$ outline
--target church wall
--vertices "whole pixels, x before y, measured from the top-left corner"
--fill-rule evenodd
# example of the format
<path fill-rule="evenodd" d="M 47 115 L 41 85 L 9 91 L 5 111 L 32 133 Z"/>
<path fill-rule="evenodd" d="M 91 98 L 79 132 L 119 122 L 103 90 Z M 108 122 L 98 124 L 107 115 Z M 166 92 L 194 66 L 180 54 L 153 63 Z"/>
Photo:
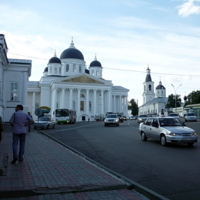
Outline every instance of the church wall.
<path fill-rule="evenodd" d="M 50 92 L 50 87 L 48 86 L 44 87 L 43 85 L 41 88 L 41 96 L 40 105 L 43 106 L 51 107 L 50 100 L 51 99 Z"/>

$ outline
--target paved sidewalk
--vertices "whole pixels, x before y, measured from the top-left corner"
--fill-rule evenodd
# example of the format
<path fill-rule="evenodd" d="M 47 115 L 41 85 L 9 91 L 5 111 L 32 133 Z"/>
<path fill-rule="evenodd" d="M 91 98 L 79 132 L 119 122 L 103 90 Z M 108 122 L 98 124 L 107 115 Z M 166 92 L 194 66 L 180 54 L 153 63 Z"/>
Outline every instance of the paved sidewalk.
<path fill-rule="evenodd" d="M 26 150 L 23 162 L 16 162 L 16 164 L 9 164 L 12 160 L 12 150 L 11 146 L 12 142 L 12 135 L 10 126 L 6 125 L 2 140 L 0 144 L 0 158 L 4 157 L 4 161 L 0 160 L 1 164 L 5 166 L 4 176 L 0 176 L 0 199 L 49 199 L 90 200 L 137 200 L 158 199 L 163 199 L 158 197 L 152 198 L 148 198 L 134 189 L 130 189 L 130 183 L 97 166 L 83 157 L 75 153 L 69 149 L 49 138 L 39 133 L 35 130 L 27 134 L 26 141 Z M 6 163 L 5 155 L 8 155 L 8 159 Z"/>

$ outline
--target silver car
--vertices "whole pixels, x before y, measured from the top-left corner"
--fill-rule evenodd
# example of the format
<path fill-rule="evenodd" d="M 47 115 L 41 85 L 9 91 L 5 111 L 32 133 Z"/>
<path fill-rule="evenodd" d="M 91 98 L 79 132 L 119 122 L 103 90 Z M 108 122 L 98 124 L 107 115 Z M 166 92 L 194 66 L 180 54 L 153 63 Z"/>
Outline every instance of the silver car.
<path fill-rule="evenodd" d="M 107 126 L 109 124 L 115 124 L 113 125 L 119 126 L 119 118 L 117 114 L 108 114 L 104 120 L 104 126 Z"/>
<path fill-rule="evenodd" d="M 182 143 L 187 144 L 191 146 L 196 142 L 198 141 L 198 136 L 195 130 L 191 129 L 192 128 L 187 127 L 180 123 L 180 120 L 172 117 L 157 117 L 155 118 L 150 118 L 143 123 L 140 124 L 139 128 L 139 132 L 143 141 L 146 141 L 148 137 L 149 138 L 154 139 L 160 141 L 161 145 L 165 146 L 168 143 L 176 143 L 174 144 Z"/>
<path fill-rule="evenodd" d="M 139 115 L 137 119 L 138 123 L 144 122 L 148 117 L 147 115 Z"/>
<path fill-rule="evenodd" d="M 180 119 L 179 115 L 176 113 L 169 113 L 169 117 L 171 117 L 175 118 Z"/>
<path fill-rule="evenodd" d="M 184 117 L 185 121 L 185 122 L 192 121 L 198 122 L 197 121 L 197 116 L 194 115 L 194 113 L 187 113 L 187 115 L 186 113 Z"/>
<path fill-rule="evenodd" d="M 41 128 L 41 129 L 46 128 L 46 129 L 51 128 L 55 128 L 55 124 L 56 124 L 54 120 L 52 118 L 48 117 L 40 117 L 39 119 L 35 121 L 34 125 L 34 129 Z"/>

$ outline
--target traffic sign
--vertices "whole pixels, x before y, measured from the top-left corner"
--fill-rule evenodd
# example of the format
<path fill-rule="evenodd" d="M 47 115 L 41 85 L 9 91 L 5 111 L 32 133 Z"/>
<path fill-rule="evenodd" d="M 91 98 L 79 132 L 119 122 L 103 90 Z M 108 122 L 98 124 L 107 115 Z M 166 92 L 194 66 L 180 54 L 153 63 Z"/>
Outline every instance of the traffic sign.
<path fill-rule="evenodd" d="M 38 108 L 35 110 L 35 115 L 39 117 L 43 114 L 43 113 L 42 109 Z"/>

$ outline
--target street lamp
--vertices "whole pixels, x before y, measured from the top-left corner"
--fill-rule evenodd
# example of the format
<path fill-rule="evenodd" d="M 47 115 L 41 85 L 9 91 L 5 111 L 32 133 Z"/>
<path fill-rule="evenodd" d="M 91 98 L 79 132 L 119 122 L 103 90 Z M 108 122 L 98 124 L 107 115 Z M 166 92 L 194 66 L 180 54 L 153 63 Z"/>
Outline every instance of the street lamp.
<path fill-rule="evenodd" d="M 175 93 L 175 110 L 177 114 L 177 112 L 176 99 L 176 93 L 177 89 L 183 84 L 180 84 L 176 89 L 173 84 L 171 84 L 174 89 Z"/>

